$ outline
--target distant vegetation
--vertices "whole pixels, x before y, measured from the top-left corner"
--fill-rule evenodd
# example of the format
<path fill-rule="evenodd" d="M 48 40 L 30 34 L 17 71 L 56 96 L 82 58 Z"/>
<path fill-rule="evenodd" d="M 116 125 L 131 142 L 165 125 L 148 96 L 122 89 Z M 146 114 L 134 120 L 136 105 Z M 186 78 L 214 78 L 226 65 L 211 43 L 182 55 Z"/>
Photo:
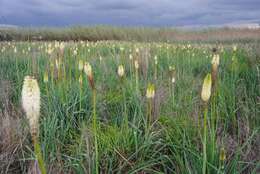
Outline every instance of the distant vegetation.
<path fill-rule="evenodd" d="M 259 43 L 260 37 L 260 29 L 249 29 L 245 28 L 241 29 L 237 28 L 212 28 L 196 30 L 187 29 L 165 28 L 156 28 L 134 27 L 122 27 L 102 26 L 82 27 L 57 28 L 0 28 L 0 41 L 9 41 L 13 40 L 18 41 L 35 41 L 39 40 L 50 41 L 57 40 L 61 41 L 76 40 L 86 40 L 90 41 L 107 40 L 132 41 L 145 41 L 166 42 L 164 41 L 173 42 L 188 42 L 186 41 L 196 42 L 200 41 L 207 42 L 250 42 L 254 41 Z"/>

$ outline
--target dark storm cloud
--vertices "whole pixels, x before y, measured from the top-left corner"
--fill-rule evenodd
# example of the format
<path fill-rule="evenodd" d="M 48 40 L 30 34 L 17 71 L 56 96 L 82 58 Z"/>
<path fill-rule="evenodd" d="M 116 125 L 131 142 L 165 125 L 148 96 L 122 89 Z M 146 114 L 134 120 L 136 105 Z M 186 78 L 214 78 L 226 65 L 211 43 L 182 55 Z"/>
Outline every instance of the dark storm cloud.
<path fill-rule="evenodd" d="M 246 23 L 259 22 L 260 16 L 260 0 L 187 0 L 183 1 L 165 0 L 72 0 L 0 0 L 0 23 L 3 23 L 26 26 L 56 26 L 79 25 L 107 24 L 110 25 L 123 25 L 162 26 L 172 26 L 217 25 L 232 23 Z"/>

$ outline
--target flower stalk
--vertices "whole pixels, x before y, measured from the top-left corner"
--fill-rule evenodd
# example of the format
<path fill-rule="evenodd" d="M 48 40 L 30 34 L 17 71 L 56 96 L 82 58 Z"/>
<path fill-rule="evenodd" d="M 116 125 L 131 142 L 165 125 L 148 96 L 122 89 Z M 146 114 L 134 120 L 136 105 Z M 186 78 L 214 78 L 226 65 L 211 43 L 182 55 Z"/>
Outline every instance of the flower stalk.
<path fill-rule="evenodd" d="M 146 134 L 150 128 L 151 123 L 152 119 L 152 104 L 155 94 L 155 88 L 153 84 L 148 84 L 147 90 L 146 93 L 146 97 L 148 101 L 147 110 L 147 119 Z"/>
<path fill-rule="evenodd" d="M 98 174 L 99 174 L 99 157 L 98 144 L 97 127 L 97 122 L 96 105 L 96 90 L 93 76 L 92 69 L 91 65 L 87 62 L 86 62 L 84 66 L 84 69 L 85 73 L 87 76 L 89 84 L 92 90 L 92 99 L 93 115 L 92 124 L 94 133 L 94 137 L 95 155 L 95 173 Z"/>
<path fill-rule="evenodd" d="M 208 108 L 208 104 L 211 94 L 212 83 L 211 74 L 207 74 L 207 75 L 204 80 L 202 88 L 201 95 L 202 100 L 204 103 L 204 109 L 203 126 L 203 164 L 202 173 L 205 174 L 206 174 L 207 158 L 207 122 Z"/>
<path fill-rule="evenodd" d="M 30 128 L 30 131 L 32 138 L 37 161 L 38 161 L 39 167 L 42 174 L 46 174 L 46 170 L 44 161 L 42 155 L 38 138 L 39 136 L 39 127 L 40 107 L 40 91 L 37 80 L 34 77 L 30 76 L 25 76 L 24 81 L 22 89 L 22 106 L 26 114 L 26 116 L 28 120 Z"/>

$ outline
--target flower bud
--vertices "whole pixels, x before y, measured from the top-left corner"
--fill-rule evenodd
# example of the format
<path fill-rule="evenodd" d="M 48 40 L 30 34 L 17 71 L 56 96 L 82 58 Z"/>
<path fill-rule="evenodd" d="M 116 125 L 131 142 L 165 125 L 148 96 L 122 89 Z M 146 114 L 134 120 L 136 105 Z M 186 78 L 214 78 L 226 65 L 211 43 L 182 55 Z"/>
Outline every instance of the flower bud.
<path fill-rule="evenodd" d="M 124 69 L 123 65 L 119 65 L 118 67 L 118 71 L 117 72 L 119 76 L 119 77 L 123 77 L 124 75 Z"/>
<path fill-rule="evenodd" d="M 207 74 L 207 75 L 204 80 L 201 93 L 201 97 L 204 102 L 208 102 L 209 98 L 210 100 L 211 92 L 212 81 L 211 78 L 211 74 Z"/>
<path fill-rule="evenodd" d="M 139 64 L 137 60 L 134 61 L 135 69 L 139 69 Z"/>
<path fill-rule="evenodd" d="M 147 88 L 146 95 L 147 98 L 150 99 L 154 98 L 155 94 L 155 88 L 153 84 L 149 84 Z"/>

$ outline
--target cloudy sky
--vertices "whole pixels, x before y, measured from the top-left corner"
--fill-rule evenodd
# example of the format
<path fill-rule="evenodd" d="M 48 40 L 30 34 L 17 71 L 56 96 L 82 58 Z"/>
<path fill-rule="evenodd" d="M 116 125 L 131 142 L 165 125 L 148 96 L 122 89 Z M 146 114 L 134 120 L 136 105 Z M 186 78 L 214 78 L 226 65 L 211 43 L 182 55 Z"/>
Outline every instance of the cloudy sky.
<path fill-rule="evenodd" d="M 260 23 L 260 0 L 0 0 L 0 23 L 24 26 L 60 26 L 83 25 L 91 25 L 100 24 L 126 26 L 201 26 L 244 23 Z"/>

